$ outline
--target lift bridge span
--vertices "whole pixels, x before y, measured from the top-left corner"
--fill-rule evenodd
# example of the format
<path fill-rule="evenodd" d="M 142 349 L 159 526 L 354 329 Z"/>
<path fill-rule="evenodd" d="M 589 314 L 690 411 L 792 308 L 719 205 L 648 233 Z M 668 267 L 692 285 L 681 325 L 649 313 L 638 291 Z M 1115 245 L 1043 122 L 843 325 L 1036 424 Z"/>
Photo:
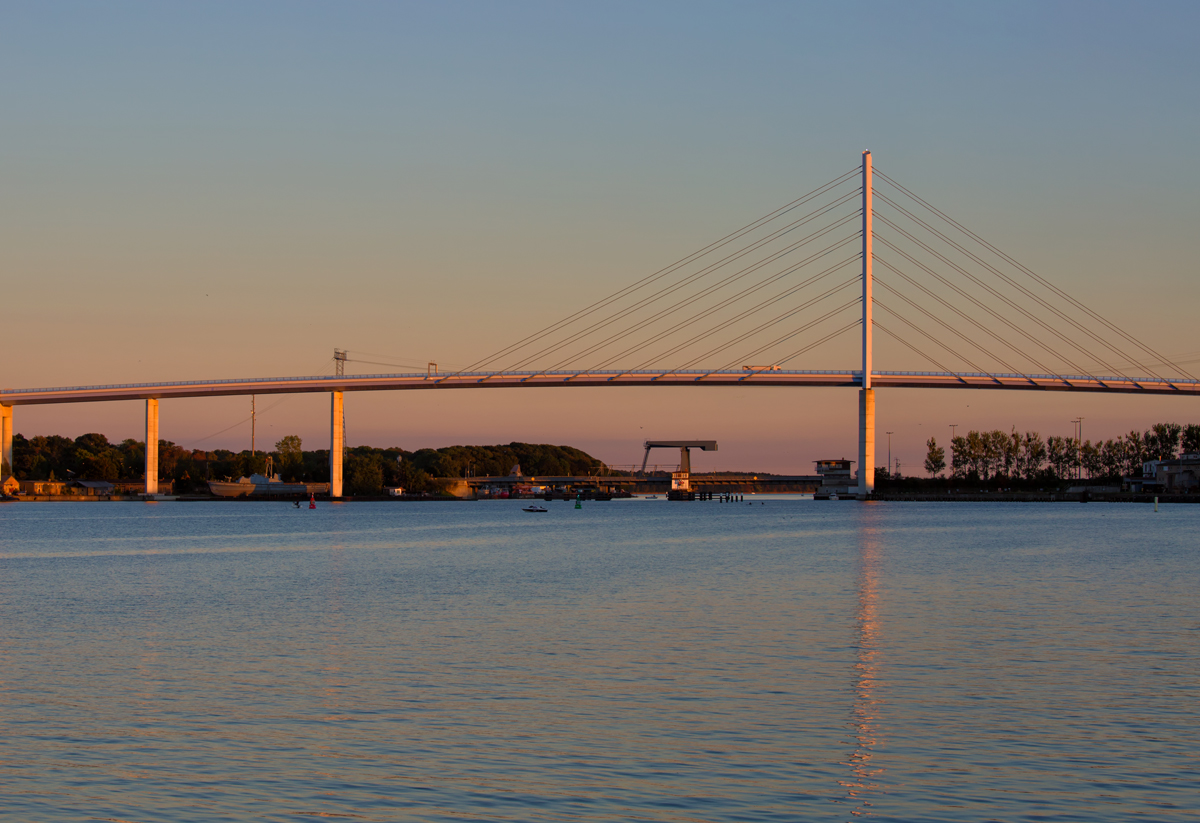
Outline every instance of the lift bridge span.
<path fill-rule="evenodd" d="M 870 152 L 864 152 L 862 165 L 681 260 L 457 372 L 345 375 L 123 384 L 0 390 L 1 476 L 11 473 L 14 406 L 143 399 L 146 404 L 146 492 L 157 493 L 158 404 L 161 399 L 320 392 L 331 394 L 331 496 L 341 497 L 344 392 L 369 391 L 630 386 L 711 387 L 845 387 L 859 390 L 859 497 L 868 497 L 874 489 L 874 389 L 891 388 L 1093 392 L 1200 397 L 1200 379 L 1113 324 L 880 172 L 890 189 L 877 191 Z M 860 338 L 857 369 L 798 369 L 784 366 L 818 348 L 827 353 L 849 332 Z M 876 329 L 897 345 L 896 352 L 915 355 L 936 370 L 876 370 L 874 363 Z M 757 359 L 771 365 L 744 365 Z"/>

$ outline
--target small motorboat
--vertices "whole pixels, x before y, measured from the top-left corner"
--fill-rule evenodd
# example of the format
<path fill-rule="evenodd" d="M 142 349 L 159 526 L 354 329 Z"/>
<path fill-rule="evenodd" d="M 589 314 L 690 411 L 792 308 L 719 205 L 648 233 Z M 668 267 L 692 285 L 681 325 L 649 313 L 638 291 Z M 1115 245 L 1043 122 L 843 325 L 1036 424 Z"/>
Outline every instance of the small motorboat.
<path fill-rule="evenodd" d="M 549 510 L 537 504 L 532 504 L 522 508 L 522 511 L 534 513 L 544 513 Z"/>
<path fill-rule="evenodd" d="M 659 499 L 659 495 L 649 495 L 644 498 L 644 499 L 649 500 L 654 500 Z"/>

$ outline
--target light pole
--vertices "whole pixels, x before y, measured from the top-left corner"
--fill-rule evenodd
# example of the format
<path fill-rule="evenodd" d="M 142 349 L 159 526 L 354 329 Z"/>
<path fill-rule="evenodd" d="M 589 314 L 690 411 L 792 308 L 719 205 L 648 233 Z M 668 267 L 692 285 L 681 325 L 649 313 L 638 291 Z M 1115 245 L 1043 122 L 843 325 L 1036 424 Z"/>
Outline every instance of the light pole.
<path fill-rule="evenodd" d="M 886 433 L 888 437 L 888 469 L 889 477 L 891 476 L 892 470 L 891 437 L 893 433 L 892 431 L 887 431 Z"/>
<path fill-rule="evenodd" d="M 1082 429 L 1083 415 L 1078 418 L 1071 420 L 1075 428 L 1075 441 L 1076 461 L 1075 472 L 1077 480 L 1082 479 L 1082 467 L 1080 458 L 1082 437 Z"/>
<path fill-rule="evenodd" d="M 956 433 L 956 429 L 958 424 L 949 424 L 952 431 L 952 435 L 950 445 L 951 449 L 951 453 L 952 473 L 953 475 L 953 463 L 954 445 L 954 441 Z"/>

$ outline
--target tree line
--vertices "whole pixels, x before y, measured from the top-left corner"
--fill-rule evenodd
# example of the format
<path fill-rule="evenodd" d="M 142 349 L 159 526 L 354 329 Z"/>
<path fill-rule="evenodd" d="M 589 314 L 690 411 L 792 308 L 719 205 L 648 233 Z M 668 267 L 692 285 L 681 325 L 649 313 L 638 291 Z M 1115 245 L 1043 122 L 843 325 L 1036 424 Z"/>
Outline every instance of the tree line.
<path fill-rule="evenodd" d="M 970 431 L 965 435 L 951 438 L 951 460 L 947 467 L 944 450 L 933 437 L 927 441 L 926 472 L 933 477 L 941 477 L 948 467 L 952 479 L 975 481 L 1000 479 L 1032 481 L 1056 481 L 1069 479 L 1081 473 L 1092 479 L 1114 481 L 1126 476 L 1141 475 L 1143 464 L 1148 461 L 1173 459 L 1182 454 L 1200 453 L 1200 425 L 1193 424 L 1185 426 L 1173 423 L 1161 423 L 1144 432 L 1133 431 L 1115 438 L 1095 441 L 1053 436 L 1043 439 L 1038 432 Z"/>
<path fill-rule="evenodd" d="M 384 486 L 399 486 L 416 493 L 440 491 L 443 478 L 508 474 L 517 463 L 527 475 L 585 475 L 602 469 L 601 461 L 574 447 L 514 442 L 506 445 L 450 447 L 410 451 L 399 448 L 353 447 L 346 451 L 343 465 L 344 491 L 351 495 L 382 495 Z M 205 492 L 207 479 L 224 480 L 266 473 L 268 456 L 281 480 L 288 482 L 323 482 L 329 479 L 329 450 L 304 450 L 300 436 L 288 435 L 276 443 L 273 451 L 189 450 L 170 441 L 159 440 L 159 479 L 173 481 L 176 492 Z M 113 444 L 101 433 L 88 433 L 74 439 L 57 435 L 13 438 L 13 475 L 19 480 L 94 480 L 139 482 L 145 478 L 145 442 L 129 439 Z"/>
<path fill-rule="evenodd" d="M 604 466 L 599 460 L 578 449 L 569 446 L 515 442 L 505 445 L 479 446 L 458 445 L 436 449 L 426 448 L 411 452 L 396 448 L 381 449 L 368 446 L 358 446 L 347 451 L 343 466 L 344 492 L 349 495 L 362 496 L 381 494 L 384 486 L 399 486 L 412 493 L 436 493 L 442 490 L 445 478 L 506 476 L 519 464 L 522 474 L 548 476 L 586 475 L 600 470 Z M 293 453 L 281 455 L 283 462 L 279 464 L 283 479 L 304 479 L 288 469 L 296 460 Z M 320 480 L 329 478 L 327 468 Z"/>

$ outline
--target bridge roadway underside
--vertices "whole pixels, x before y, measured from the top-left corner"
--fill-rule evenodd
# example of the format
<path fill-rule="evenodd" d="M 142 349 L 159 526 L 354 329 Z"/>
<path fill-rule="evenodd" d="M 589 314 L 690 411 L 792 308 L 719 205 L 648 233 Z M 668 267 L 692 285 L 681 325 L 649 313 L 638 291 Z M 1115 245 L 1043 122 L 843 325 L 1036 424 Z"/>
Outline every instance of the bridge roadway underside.
<path fill-rule="evenodd" d="M 542 388 L 588 386 L 708 386 L 757 387 L 816 386 L 858 388 L 863 384 L 860 371 L 717 371 L 694 370 L 666 371 L 631 371 L 488 372 L 440 375 L 408 374 L 274 378 L 126 384 L 33 389 L 0 389 L 0 405 L 4 406 L 286 393 L 505 388 Z M 871 373 L 874 388 L 923 388 L 1109 392 L 1143 394 L 1200 395 L 1200 380 L 1182 379 L 1079 376 L 885 371 Z"/>

